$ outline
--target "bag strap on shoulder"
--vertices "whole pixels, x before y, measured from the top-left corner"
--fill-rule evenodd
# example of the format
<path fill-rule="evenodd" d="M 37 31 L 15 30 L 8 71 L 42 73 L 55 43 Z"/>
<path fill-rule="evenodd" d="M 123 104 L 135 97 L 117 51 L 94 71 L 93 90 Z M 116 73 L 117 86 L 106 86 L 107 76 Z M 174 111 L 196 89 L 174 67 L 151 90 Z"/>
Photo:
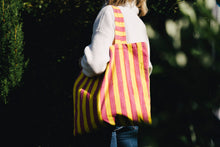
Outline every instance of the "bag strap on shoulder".
<path fill-rule="evenodd" d="M 115 37 L 114 44 L 125 44 L 127 43 L 126 38 L 126 34 L 125 27 L 124 18 L 122 13 L 120 9 L 121 8 L 115 7 L 117 6 L 112 6 L 114 14 L 115 20 Z"/>

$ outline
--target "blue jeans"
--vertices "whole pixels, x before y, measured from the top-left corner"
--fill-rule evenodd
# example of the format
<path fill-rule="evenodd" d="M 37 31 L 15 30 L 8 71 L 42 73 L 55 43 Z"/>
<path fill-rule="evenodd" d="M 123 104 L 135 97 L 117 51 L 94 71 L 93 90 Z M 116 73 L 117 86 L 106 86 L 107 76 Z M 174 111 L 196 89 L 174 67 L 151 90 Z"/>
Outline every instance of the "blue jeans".
<path fill-rule="evenodd" d="M 138 138 L 137 140 L 138 134 L 138 126 L 123 126 L 119 127 L 115 127 L 117 128 L 112 132 L 112 135 L 110 147 L 137 147 L 138 145 Z"/>
<path fill-rule="evenodd" d="M 117 126 L 119 127 L 109 128 L 104 128 L 98 131 L 91 133 L 86 134 L 82 136 L 76 137 L 75 137 L 74 141 L 74 145 L 81 147 L 91 147 L 95 146 L 108 147 L 137 147 L 138 145 L 138 126 Z"/>

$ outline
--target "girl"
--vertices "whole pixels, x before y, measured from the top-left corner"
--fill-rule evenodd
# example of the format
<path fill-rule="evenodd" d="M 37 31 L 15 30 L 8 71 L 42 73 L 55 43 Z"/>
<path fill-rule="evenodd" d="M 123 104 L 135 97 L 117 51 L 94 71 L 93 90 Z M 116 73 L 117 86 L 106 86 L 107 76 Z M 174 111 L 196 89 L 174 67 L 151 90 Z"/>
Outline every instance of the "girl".
<path fill-rule="evenodd" d="M 94 23 L 93 30 L 92 40 L 91 44 L 86 47 L 84 51 L 84 55 L 82 58 L 81 63 L 82 71 L 86 76 L 91 77 L 101 74 L 106 70 L 106 66 L 110 59 L 109 54 L 109 48 L 113 43 L 114 45 L 115 26 L 113 9 L 110 5 L 118 6 L 123 14 L 125 24 L 126 38 L 127 43 L 146 42 L 147 44 L 149 54 L 150 56 L 149 46 L 149 42 L 147 34 L 145 25 L 139 17 L 141 16 L 145 16 L 147 12 L 146 0 L 109 0 L 99 13 Z M 84 146 L 113 146 L 111 147 L 122 146 L 127 147 L 131 146 L 133 147 L 138 146 L 137 133 L 138 135 L 138 126 L 127 126 L 129 127 L 122 126 L 118 126 L 114 128 L 104 129 L 102 131 L 91 134 L 87 134 L 87 139 L 84 139 Z M 148 62 L 149 64 L 149 74 L 152 70 L 152 65 L 149 58 Z"/>

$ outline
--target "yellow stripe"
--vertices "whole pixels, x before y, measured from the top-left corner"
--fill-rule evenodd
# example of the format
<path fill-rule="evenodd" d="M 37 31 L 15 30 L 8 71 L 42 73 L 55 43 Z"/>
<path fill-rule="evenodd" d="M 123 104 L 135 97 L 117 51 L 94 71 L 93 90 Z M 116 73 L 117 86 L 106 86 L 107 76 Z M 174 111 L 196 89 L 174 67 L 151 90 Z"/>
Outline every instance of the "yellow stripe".
<path fill-rule="evenodd" d="M 125 27 L 125 23 L 123 22 L 121 22 L 115 21 L 115 26 L 121 27 Z M 115 35 L 124 36 L 126 36 L 126 32 L 115 31 Z M 128 43 L 126 41 L 116 40 L 115 39 L 115 44 L 123 44 Z M 114 16 L 119 18 L 123 18 L 123 14 L 121 13 L 115 13 L 114 11 Z M 117 7 L 113 6 L 114 9 L 121 10 Z"/>
<path fill-rule="evenodd" d="M 73 104 L 74 110 L 73 115 L 74 113 L 74 118 L 75 120 L 76 113 L 75 102 L 77 97 L 76 94 L 76 87 L 81 79 L 83 78 L 83 73 L 81 73 L 77 79 L 76 79 L 73 90 Z M 73 130 L 74 134 L 75 135 L 76 135 L 75 130 L 76 129 L 74 124 L 74 132 Z M 78 93 L 77 92 L 77 94 L 78 94 Z"/>
<path fill-rule="evenodd" d="M 130 63 L 130 67 L 131 79 L 133 88 L 135 103 L 138 115 L 139 115 L 142 120 L 143 120 L 142 111 L 140 105 L 139 95 L 137 86 L 136 82 L 136 78 L 134 65 L 133 56 L 132 48 L 132 44 L 128 44 L 129 59 Z"/>
<path fill-rule="evenodd" d="M 84 81 L 82 83 L 79 88 L 78 95 L 78 99 L 77 103 L 78 101 L 77 106 L 78 115 L 77 118 L 77 128 L 79 133 L 83 132 L 81 131 L 80 118 L 80 93 L 81 89 L 85 84 L 88 79 L 87 76 Z"/>
<path fill-rule="evenodd" d="M 97 95 L 97 104 L 98 108 L 97 111 L 98 109 L 97 113 L 99 120 L 103 120 L 102 117 L 101 109 L 101 105 L 100 100 L 101 100 L 100 89 Z"/>
<path fill-rule="evenodd" d="M 115 22 L 115 26 L 121 27 L 125 27 L 125 23 L 123 22 Z"/>
<path fill-rule="evenodd" d="M 149 119 L 149 123 L 152 124 L 151 112 L 151 108 L 150 97 L 150 77 L 149 80 L 149 92 L 148 90 L 149 94 L 149 115 L 150 113 Z M 149 74 L 149 69 L 148 71 L 148 76 Z"/>
<path fill-rule="evenodd" d="M 126 106 L 128 118 L 132 119 L 132 115 L 131 106 L 129 98 L 128 90 L 127 86 L 127 82 L 125 70 L 124 56 L 123 49 L 122 45 L 119 45 L 119 54 L 120 62 L 122 77 L 124 92 Z"/>
<path fill-rule="evenodd" d="M 121 13 L 115 13 L 114 11 L 114 16 L 116 17 L 123 18 L 123 14 Z"/>
<path fill-rule="evenodd" d="M 142 45 L 141 43 L 137 43 L 138 51 L 139 67 L 141 68 L 139 68 L 140 70 L 141 80 L 143 88 L 144 99 L 146 106 L 147 110 L 147 114 L 150 122 L 150 99 L 148 93 L 148 89 L 145 76 L 145 72 L 143 60 L 143 52 Z"/>
<path fill-rule="evenodd" d="M 115 125 L 114 119 L 113 118 L 111 114 L 112 114 L 111 109 L 110 100 L 109 95 L 109 91 L 108 87 L 109 83 L 108 79 L 108 75 L 106 75 L 105 78 L 105 85 L 104 90 L 105 88 L 104 92 L 105 90 L 105 104 L 107 115 L 109 122 L 111 125 Z M 106 73 L 109 73 L 109 71 L 111 67 L 107 66 Z"/>
<path fill-rule="evenodd" d="M 115 40 L 115 44 L 126 44 L 128 42 L 125 41 Z"/>
<path fill-rule="evenodd" d="M 88 132 L 89 132 L 88 121 L 87 120 L 86 109 L 90 109 L 88 108 L 86 108 L 86 99 L 88 98 L 86 98 L 88 91 L 90 84 L 91 86 L 92 80 L 93 79 L 89 80 L 89 83 L 86 87 L 84 92 L 83 93 L 82 108 L 83 118 L 85 131 Z"/>
<path fill-rule="evenodd" d="M 89 107 L 91 119 L 91 123 L 93 128 L 97 128 L 97 126 L 95 122 L 94 114 L 93 111 L 94 113 L 93 109 L 94 110 L 93 106 L 94 96 L 95 90 L 97 90 L 99 80 L 98 77 L 95 81 L 95 82 L 91 91 L 89 102 Z"/>
<path fill-rule="evenodd" d="M 119 8 L 116 6 L 114 6 L 112 5 L 113 8 L 118 10 Z"/>
<path fill-rule="evenodd" d="M 126 36 L 126 33 L 124 32 L 119 31 L 115 31 L 115 35 L 124 36 Z"/>
<path fill-rule="evenodd" d="M 115 99 L 116 110 L 117 114 L 122 114 L 121 108 L 120 95 L 119 97 L 118 81 L 116 68 L 115 57 L 115 49 L 111 49 L 112 53 L 112 58 L 113 56 L 112 60 L 113 62 L 111 67 L 112 73 L 113 83 L 113 87 Z"/>

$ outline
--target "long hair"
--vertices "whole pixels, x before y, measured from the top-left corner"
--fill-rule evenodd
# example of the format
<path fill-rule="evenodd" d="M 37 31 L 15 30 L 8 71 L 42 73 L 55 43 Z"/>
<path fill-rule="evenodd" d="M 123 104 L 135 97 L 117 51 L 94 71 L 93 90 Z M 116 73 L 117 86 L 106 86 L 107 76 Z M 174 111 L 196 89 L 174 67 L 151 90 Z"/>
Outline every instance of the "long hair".
<path fill-rule="evenodd" d="M 131 2 L 136 1 L 136 5 L 139 9 L 139 16 L 144 16 L 146 15 L 148 10 L 147 6 L 146 2 L 147 4 L 147 0 L 107 0 L 106 3 L 107 5 L 122 6 L 126 4 L 127 2 Z"/>

